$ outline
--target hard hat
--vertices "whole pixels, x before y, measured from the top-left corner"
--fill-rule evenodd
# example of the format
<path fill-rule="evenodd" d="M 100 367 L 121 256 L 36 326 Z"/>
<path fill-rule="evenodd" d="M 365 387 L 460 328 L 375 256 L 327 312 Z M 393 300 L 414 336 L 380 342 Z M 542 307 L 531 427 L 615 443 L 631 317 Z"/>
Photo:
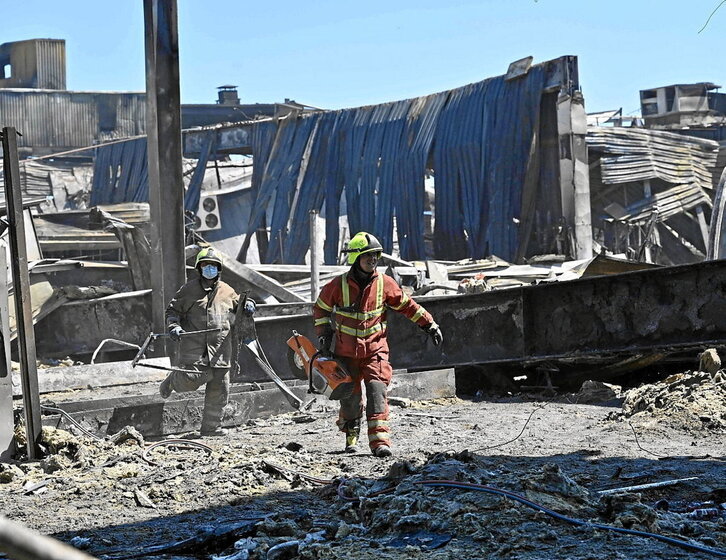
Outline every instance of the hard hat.
<path fill-rule="evenodd" d="M 217 264 L 219 269 L 222 270 L 222 262 L 221 258 L 216 250 L 212 247 L 206 247 L 199 251 L 196 257 L 195 268 L 196 268 L 203 262 L 211 262 Z"/>
<path fill-rule="evenodd" d="M 359 256 L 365 253 L 374 252 L 382 252 L 383 248 L 377 238 L 370 234 L 365 232 L 359 232 L 352 237 L 349 242 L 345 251 L 348 253 L 348 264 L 354 264 Z"/>

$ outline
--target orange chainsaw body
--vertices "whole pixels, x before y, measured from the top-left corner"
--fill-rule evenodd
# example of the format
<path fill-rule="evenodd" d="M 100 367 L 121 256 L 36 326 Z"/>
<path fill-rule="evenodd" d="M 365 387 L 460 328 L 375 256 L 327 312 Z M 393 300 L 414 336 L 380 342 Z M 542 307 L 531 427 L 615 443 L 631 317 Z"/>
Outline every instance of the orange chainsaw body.
<path fill-rule="evenodd" d="M 311 392 L 324 395 L 333 400 L 338 400 L 349 397 L 352 393 L 354 388 L 354 381 L 344 366 L 338 361 L 331 357 L 325 357 L 320 355 L 315 345 L 305 336 L 293 331 L 293 335 L 287 340 L 287 344 L 290 349 L 288 353 L 288 362 L 294 374 L 298 377 L 309 381 Z"/>

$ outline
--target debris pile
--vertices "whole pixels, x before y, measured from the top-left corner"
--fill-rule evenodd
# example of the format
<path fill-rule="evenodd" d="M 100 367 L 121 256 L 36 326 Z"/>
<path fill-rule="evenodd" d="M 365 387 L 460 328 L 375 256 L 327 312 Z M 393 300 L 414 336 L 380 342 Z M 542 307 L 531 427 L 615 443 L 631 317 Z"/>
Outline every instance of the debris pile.
<path fill-rule="evenodd" d="M 0 506 L 9 518 L 54 536 L 107 560 L 135 557 L 195 557 L 221 560 L 411 558 L 418 559 L 585 557 L 593 558 L 701 557 L 653 539 L 616 534 L 600 526 L 652 533 L 712 548 L 726 548 L 726 495 L 719 486 L 721 464 L 701 461 L 670 462 L 667 467 L 622 457 L 622 438 L 610 436 L 620 423 L 607 421 L 608 408 L 574 403 L 552 402 L 521 432 L 521 422 L 531 415 L 532 403 L 428 402 L 428 407 L 446 406 L 446 414 L 422 410 L 420 402 L 396 412 L 397 458 L 381 461 L 368 453 L 344 454 L 329 410 L 323 407 L 249 422 L 221 439 L 146 441 L 131 428 L 100 441 L 44 427 L 42 440 L 46 455 L 39 463 L 21 462 L 0 469 Z M 482 437 L 494 444 L 520 432 L 502 454 L 481 451 Z M 448 448 L 465 450 L 433 453 L 444 429 L 460 436 Z M 636 490 L 632 484 L 678 478 L 689 483 Z M 579 425 L 573 432 L 556 429 L 565 419 Z M 705 432 L 704 439 L 720 440 L 715 434 Z M 598 448 L 583 452 L 587 448 L 594 440 Z M 690 437 L 680 447 L 689 450 Z"/>
<path fill-rule="evenodd" d="M 701 430 L 726 431 L 726 373 L 722 370 L 712 374 L 700 371 L 688 372 L 672 375 L 656 383 L 644 385 L 626 392 L 622 410 L 626 417 L 639 416 L 647 416 L 660 422 L 665 420 L 675 427 L 686 430 Z"/>

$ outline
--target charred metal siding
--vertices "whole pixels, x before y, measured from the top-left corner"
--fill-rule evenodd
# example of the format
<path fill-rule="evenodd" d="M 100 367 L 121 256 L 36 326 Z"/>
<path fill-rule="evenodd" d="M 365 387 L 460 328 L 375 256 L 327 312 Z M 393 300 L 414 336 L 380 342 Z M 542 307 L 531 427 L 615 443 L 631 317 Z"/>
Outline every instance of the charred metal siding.
<path fill-rule="evenodd" d="M 553 168 L 541 159 L 558 157 L 551 149 L 541 153 L 536 138 L 541 135 L 540 111 L 547 84 L 547 65 L 532 66 L 528 75 L 512 82 L 501 76 L 430 96 L 365 107 L 280 119 L 271 147 L 255 155 L 255 175 L 253 182 L 257 198 L 247 229 L 248 237 L 257 231 L 274 196 L 274 210 L 270 228 L 271 240 L 262 261 L 302 263 L 309 244 L 306 217 L 310 210 L 326 207 L 325 262 L 337 262 L 339 238 L 337 210 L 344 194 L 351 233 L 364 230 L 376 233 L 387 253 L 392 251 L 394 217 L 401 255 L 406 259 L 425 259 L 424 232 L 424 178 L 431 154 L 435 171 L 436 199 L 435 254 L 442 258 L 482 257 L 493 254 L 512 261 L 525 249 L 536 218 L 538 180 L 543 170 Z M 560 222 L 562 208 L 548 208 L 546 229 Z M 545 188 L 560 188 L 557 180 Z"/>
<path fill-rule="evenodd" d="M 92 145 L 100 140 L 141 135 L 145 133 L 145 93 L 115 93 L 81 92 L 17 89 L 0 89 L 0 120 L 4 126 L 14 126 L 23 136 L 18 139 L 19 148 L 32 149 L 34 156 Z"/>
<path fill-rule="evenodd" d="M 66 70 L 65 41 L 51 40 L 37 40 L 36 45 L 37 81 L 34 87 L 46 89 L 54 89 L 65 90 L 66 86 Z"/>
<path fill-rule="evenodd" d="M 65 41 L 54 39 L 34 39 L 23 41 L 12 42 L 0 44 L 0 65 L 10 64 L 12 76 L 4 77 L 4 73 L 0 67 L 0 88 L 27 88 L 61 90 L 66 90 L 66 72 Z"/>

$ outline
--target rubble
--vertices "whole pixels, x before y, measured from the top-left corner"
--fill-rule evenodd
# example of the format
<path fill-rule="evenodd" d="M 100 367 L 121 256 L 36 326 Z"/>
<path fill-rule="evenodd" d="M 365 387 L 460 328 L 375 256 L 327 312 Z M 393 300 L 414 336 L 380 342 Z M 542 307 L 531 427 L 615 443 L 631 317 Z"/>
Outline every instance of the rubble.
<path fill-rule="evenodd" d="M 726 375 L 723 370 L 713 374 L 697 371 L 672 375 L 661 381 L 632 389 L 626 392 L 623 407 L 624 417 L 643 417 L 650 421 L 666 422 L 680 429 L 691 431 L 707 430 L 719 432 L 726 431 Z"/>
<path fill-rule="evenodd" d="M 126 438 L 120 445 L 55 431 L 46 439 L 58 442 L 56 457 L 69 457 L 49 476 L 39 463 L 25 463 L 4 486 L 0 505 L 8 516 L 67 541 L 81 542 L 90 554 L 110 560 L 135 555 L 203 556 L 219 560 L 400 558 L 453 559 L 485 557 L 580 557 L 586 549 L 593 559 L 657 557 L 696 558 L 698 554 L 649 539 L 640 539 L 569 524 L 506 497 L 508 491 L 572 519 L 688 539 L 699 546 L 726 547 L 726 512 L 717 508 L 726 500 L 718 463 L 705 461 L 643 461 L 637 447 L 623 448 L 630 431 L 617 420 L 608 420 L 609 407 L 581 404 L 568 397 L 543 404 L 519 399 L 477 402 L 454 399 L 409 402 L 410 406 L 392 410 L 395 458 L 381 462 L 366 451 L 353 455 L 344 454 L 331 408 L 318 405 L 307 411 L 251 421 L 223 438 L 203 440 L 211 453 Z M 641 436 L 654 446 L 677 446 L 673 454 L 690 452 L 692 437 L 672 428 L 640 426 Z M 691 479 L 679 485 L 602 495 L 600 489 L 678 478 Z M 698 448 L 715 456 L 723 445 L 721 436 L 707 431 Z M 432 480 L 492 488 L 506 494 L 481 493 L 469 487 L 427 486 Z M 490 453 L 470 450 L 509 440 L 507 446 Z M 533 410 L 539 410 L 519 436 L 513 439 Z M 153 464 L 143 459 L 144 452 L 154 444 Z M 719 513 L 696 517 L 693 511 L 710 509 Z"/>
<path fill-rule="evenodd" d="M 607 402 L 619 398 L 622 388 L 619 386 L 592 380 L 586 380 L 582 385 L 576 396 L 577 402 L 584 403 L 588 403 Z"/>

